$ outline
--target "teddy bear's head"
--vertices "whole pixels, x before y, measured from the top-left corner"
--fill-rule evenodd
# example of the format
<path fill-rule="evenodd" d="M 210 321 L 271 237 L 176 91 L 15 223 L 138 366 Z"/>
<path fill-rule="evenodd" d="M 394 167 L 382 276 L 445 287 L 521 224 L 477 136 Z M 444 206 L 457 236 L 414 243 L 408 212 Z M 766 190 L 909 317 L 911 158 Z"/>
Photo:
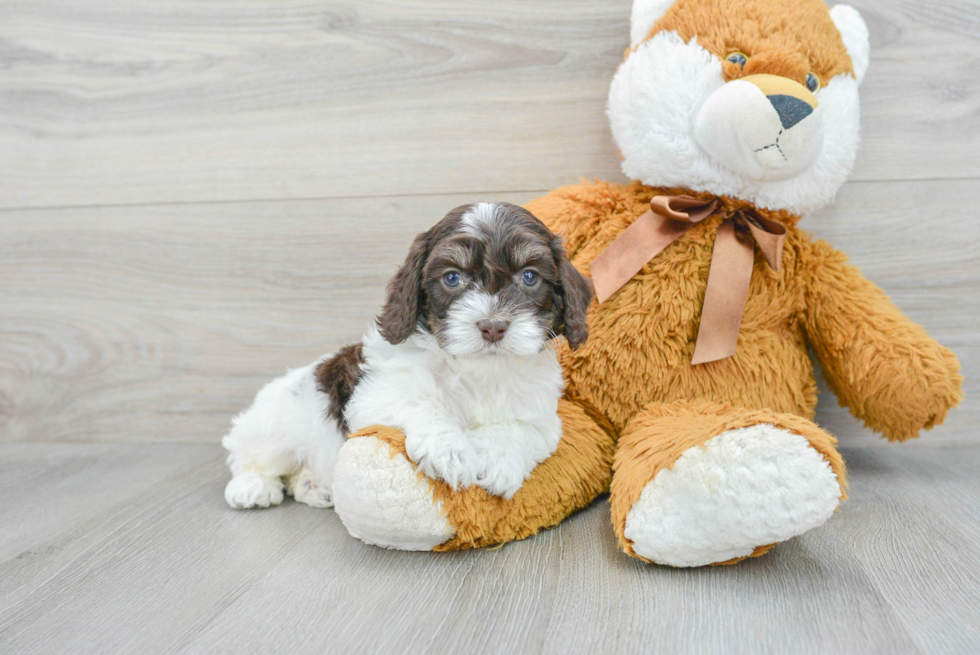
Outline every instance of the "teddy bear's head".
<path fill-rule="evenodd" d="M 631 45 L 611 84 L 607 111 L 614 137 L 622 154 L 624 174 L 652 186 L 685 188 L 741 198 L 767 208 L 806 213 L 830 202 L 852 169 L 859 140 L 858 86 L 868 68 L 868 31 L 857 10 L 843 4 L 830 8 L 821 0 L 635 0 L 631 20 Z"/>

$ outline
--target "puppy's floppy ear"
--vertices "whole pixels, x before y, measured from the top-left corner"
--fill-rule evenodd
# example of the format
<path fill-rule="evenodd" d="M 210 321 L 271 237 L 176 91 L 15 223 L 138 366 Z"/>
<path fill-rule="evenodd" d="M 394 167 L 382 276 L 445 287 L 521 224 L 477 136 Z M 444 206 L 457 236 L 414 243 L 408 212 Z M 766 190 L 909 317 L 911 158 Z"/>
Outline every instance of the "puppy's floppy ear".
<path fill-rule="evenodd" d="M 560 240 L 556 237 L 550 246 L 559 274 L 559 279 L 556 288 L 562 310 L 561 316 L 556 319 L 556 333 L 565 335 L 570 348 L 574 350 L 588 340 L 588 329 L 586 315 L 594 293 L 590 281 L 577 271 L 570 262 Z"/>
<path fill-rule="evenodd" d="M 386 301 L 376 322 L 383 339 L 393 344 L 400 344 L 413 334 L 417 325 L 423 302 L 421 286 L 422 282 L 422 273 L 427 255 L 429 232 L 424 232 L 416 237 L 411 246 L 406 260 L 387 286 Z"/>

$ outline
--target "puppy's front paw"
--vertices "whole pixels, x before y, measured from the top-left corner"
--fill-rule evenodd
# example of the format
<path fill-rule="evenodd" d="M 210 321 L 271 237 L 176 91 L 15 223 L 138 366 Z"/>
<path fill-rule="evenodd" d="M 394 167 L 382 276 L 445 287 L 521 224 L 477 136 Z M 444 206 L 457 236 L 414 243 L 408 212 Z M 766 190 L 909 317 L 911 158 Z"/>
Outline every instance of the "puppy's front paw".
<path fill-rule="evenodd" d="M 488 453 L 483 456 L 483 471 L 478 475 L 476 483 L 491 494 L 503 497 L 508 500 L 512 498 L 521 487 L 529 474 L 525 463 L 522 458 L 502 453 Z"/>
<path fill-rule="evenodd" d="M 423 473 L 429 477 L 443 480 L 455 490 L 468 487 L 475 483 L 480 466 L 476 451 L 462 435 L 447 432 L 437 433 L 407 434 L 405 442 L 406 451 L 411 459 Z"/>

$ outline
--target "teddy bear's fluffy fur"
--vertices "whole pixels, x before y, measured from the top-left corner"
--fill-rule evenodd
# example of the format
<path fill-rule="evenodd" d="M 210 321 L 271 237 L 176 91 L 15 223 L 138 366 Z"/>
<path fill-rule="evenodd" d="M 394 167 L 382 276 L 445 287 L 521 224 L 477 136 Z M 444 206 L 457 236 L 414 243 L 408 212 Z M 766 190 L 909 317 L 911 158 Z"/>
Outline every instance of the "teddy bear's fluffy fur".
<path fill-rule="evenodd" d="M 401 490 L 376 485 L 367 453 L 383 452 L 387 460 L 411 470 L 399 432 L 375 426 L 352 436 L 358 450 L 342 451 L 337 470 L 351 503 L 336 502 L 341 517 L 358 537 L 371 532 L 370 507 L 393 507 L 414 494 L 433 502 L 412 505 L 416 524 L 442 517 L 440 550 L 492 545 L 524 537 L 552 525 L 608 489 L 614 530 L 625 553 L 650 561 L 677 566 L 725 563 L 766 552 L 772 545 L 813 528 L 829 518 L 846 495 L 845 468 L 832 436 L 813 423 L 817 394 L 810 348 L 842 405 L 892 442 L 908 439 L 939 423 L 961 397 L 959 367 L 955 357 L 904 315 L 836 249 L 796 227 L 801 214 L 830 202 L 852 167 L 858 139 L 857 86 L 867 66 L 867 32 L 857 12 L 847 6 L 830 9 L 819 0 L 635 0 L 630 48 L 610 91 L 609 117 L 631 184 L 587 183 L 561 188 L 528 204 L 528 209 L 564 238 L 572 262 L 581 272 L 647 209 L 654 195 L 688 195 L 719 200 L 718 212 L 685 232 L 601 305 L 594 302 L 589 313 L 590 339 L 584 347 L 560 353 L 568 385 L 559 410 L 565 431 L 556 454 L 540 465 L 510 502 L 473 489 L 456 494 L 440 483 L 415 477 Z M 802 85 L 813 72 L 821 81 L 809 130 L 823 129 L 818 155 L 790 175 L 752 175 L 720 163 L 697 137 L 692 120 L 712 94 L 750 74 L 779 75 Z M 772 270 L 758 251 L 734 357 L 696 366 L 691 365 L 716 233 L 725 215 L 744 207 L 787 227 L 781 270 Z M 744 68 L 726 60 L 732 51 L 748 55 Z"/>
<path fill-rule="evenodd" d="M 795 227 L 796 218 L 787 212 L 763 212 L 789 228 L 780 272 L 771 271 L 758 251 L 735 356 L 693 368 L 690 363 L 719 217 L 709 218 L 647 264 L 627 285 L 590 315 L 591 341 L 582 348 L 562 355 L 568 382 L 566 395 L 608 417 L 619 440 L 612 485 L 613 523 L 623 549 L 632 554 L 632 544 L 625 534 L 627 517 L 643 486 L 688 450 L 732 429 L 771 424 L 805 437 L 824 457 L 844 487 L 844 467 L 831 436 L 812 423 L 818 394 L 808 344 L 821 362 L 827 381 L 845 407 L 892 441 L 902 441 L 941 421 L 960 396 L 957 359 L 906 317 L 838 251 Z M 625 185 L 598 183 L 564 188 L 529 204 L 530 209 L 565 235 L 573 264 L 585 268 L 618 234 L 645 211 L 653 194 L 677 195 L 678 189 L 655 189 L 636 183 Z M 733 208 L 745 203 L 725 197 L 722 201 Z"/>

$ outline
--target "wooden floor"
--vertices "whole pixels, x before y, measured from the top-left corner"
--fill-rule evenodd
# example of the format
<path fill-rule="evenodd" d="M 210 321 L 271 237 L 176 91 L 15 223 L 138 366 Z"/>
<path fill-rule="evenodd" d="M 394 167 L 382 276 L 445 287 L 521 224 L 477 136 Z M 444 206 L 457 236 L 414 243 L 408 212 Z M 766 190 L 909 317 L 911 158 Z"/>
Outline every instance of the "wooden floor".
<path fill-rule="evenodd" d="M 864 139 L 856 170 L 834 204 L 803 224 L 842 249 L 910 315 L 958 353 L 966 376 L 966 400 L 941 427 L 906 445 L 883 444 L 825 395 L 817 419 L 839 436 L 849 466 L 852 497 L 827 524 L 753 561 L 730 567 L 682 571 L 646 566 L 617 552 L 604 498 L 552 531 L 496 550 L 436 555 L 387 552 L 349 538 L 334 513 L 288 502 L 275 510 L 237 513 L 223 505 L 226 476 L 219 437 L 265 379 L 357 338 L 379 307 L 382 289 L 415 234 L 458 204 L 483 198 L 521 202 L 580 177 L 623 180 L 603 112 L 606 88 L 627 44 L 628 0 L 525 1 L 227 0 L 0 0 L 0 653 L 423 652 L 980 653 L 980 219 L 975 198 L 980 191 L 980 0 L 855 0 L 872 31 L 872 64 L 862 90 Z"/>

